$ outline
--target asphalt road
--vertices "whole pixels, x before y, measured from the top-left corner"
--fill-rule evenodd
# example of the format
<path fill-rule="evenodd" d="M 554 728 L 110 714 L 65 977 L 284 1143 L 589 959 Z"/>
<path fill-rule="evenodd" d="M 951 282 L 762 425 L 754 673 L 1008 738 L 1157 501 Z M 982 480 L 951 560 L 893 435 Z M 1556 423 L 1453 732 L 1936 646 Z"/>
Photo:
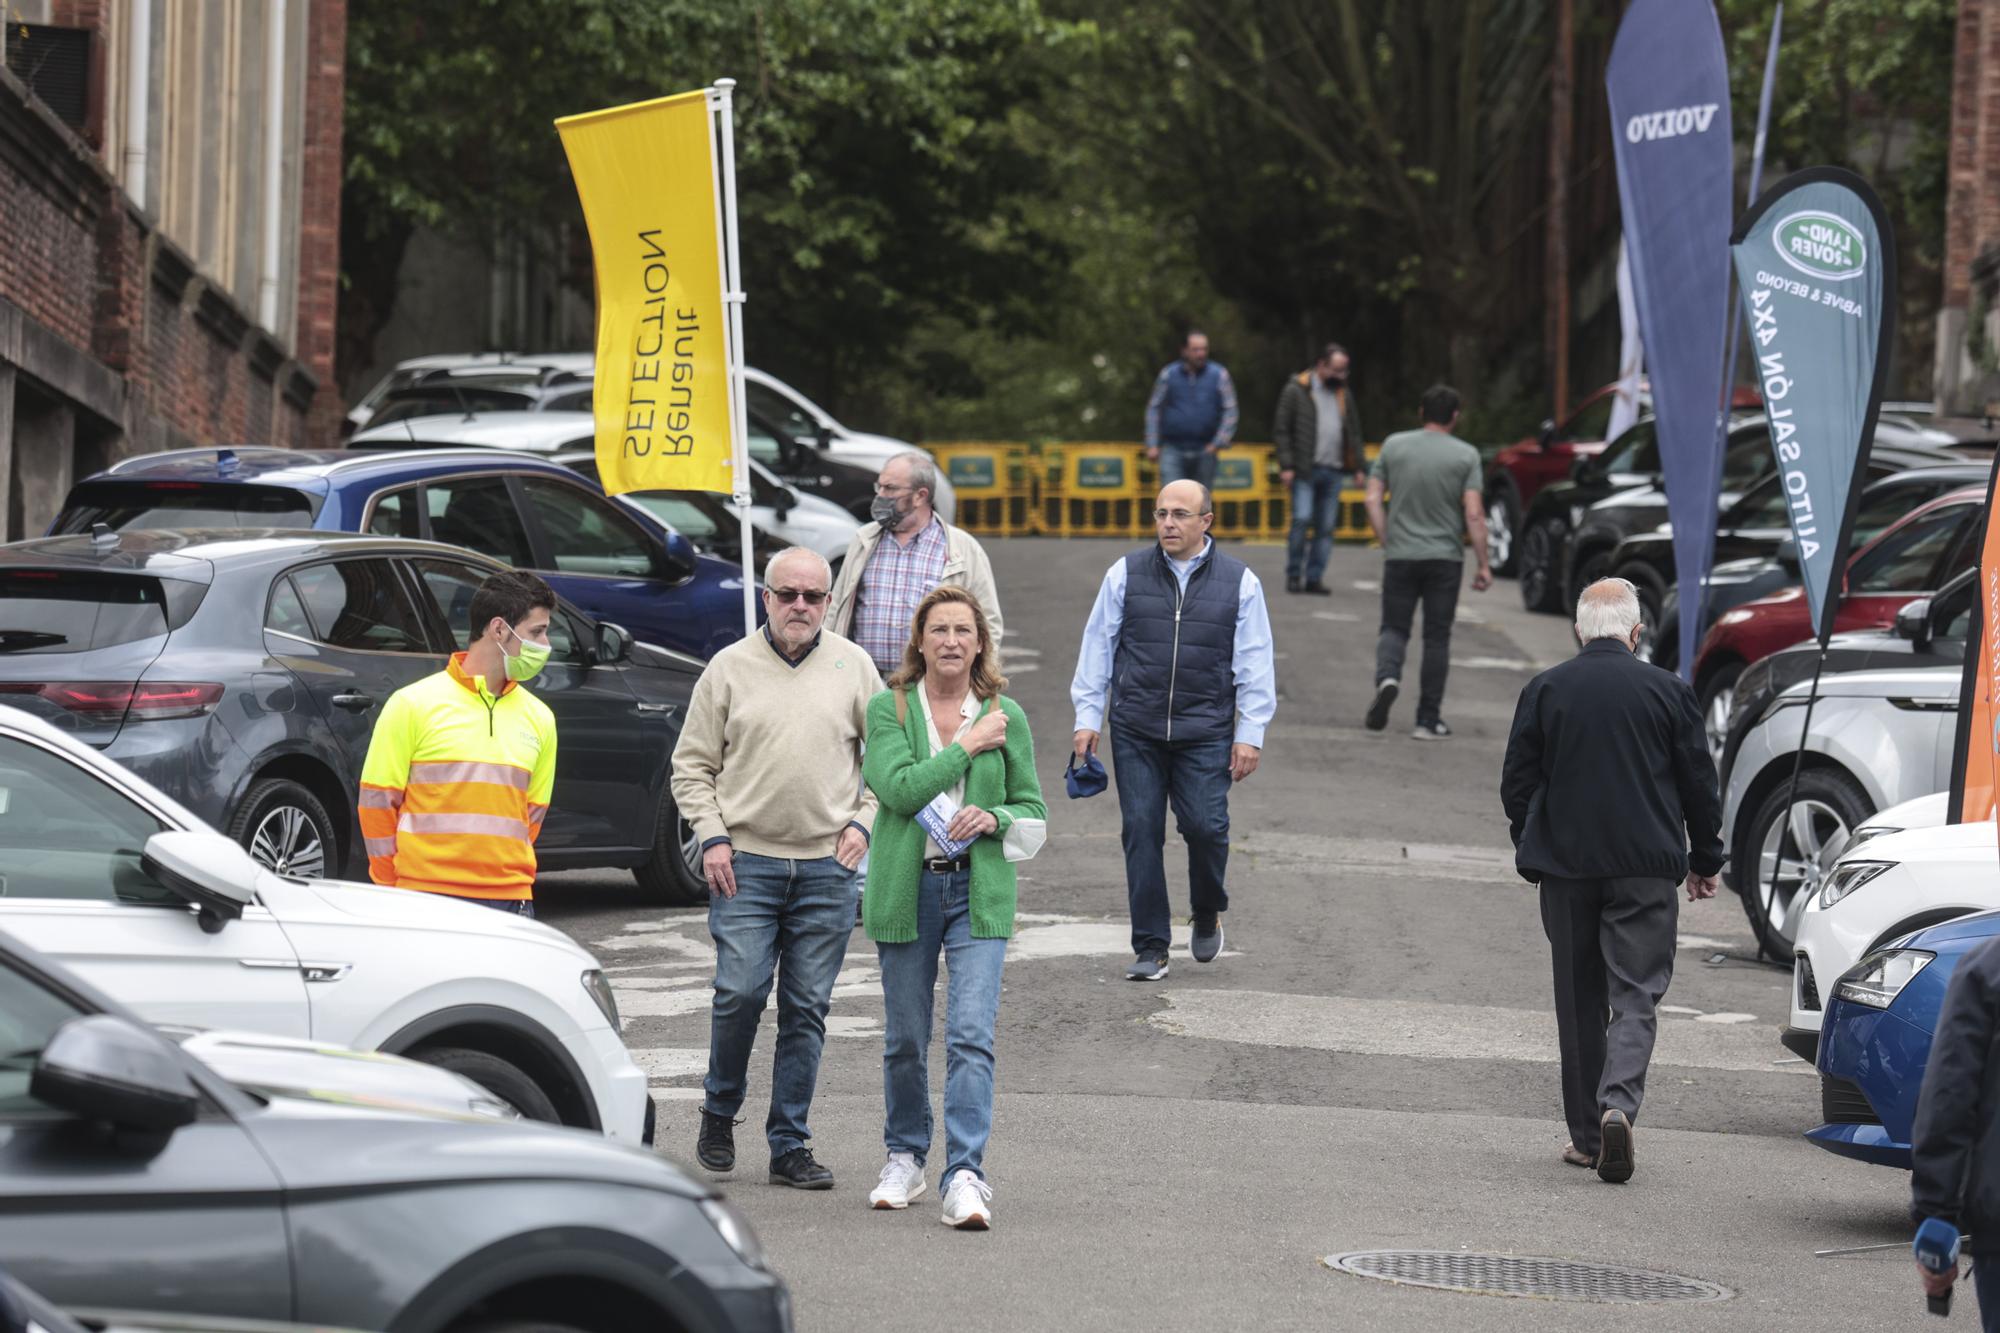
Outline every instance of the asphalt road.
<path fill-rule="evenodd" d="M 1445 715 L 1458 734 L 1443 745 L 1412 740 L 1414 694 L 1406 693 L 1386 733 L 1363 730 L 1378 610 L 1378 554 L 1338 549 L 1328 599 L 1284 594 L 1282 548 L 1232 546 L 1265 579 L 1279 652 L 1280 704 L 1259 771 L 1234 791 L 1226 955 L 1201 967 L 1179 946 L 1164 982 L 1125 983 L 1128 931 L 1115 797 L 1069 802 L 1060 777 L 1072 724 L 1067 691 L 1081 625 L 1116 543 L 1033 539 L 987 543 L 1007 613 L 1010 689 L 1034 723 L 1051 811 L 1051 841 L 1022 874 L 1020 930 L 1010 952 L 998 1035 L 996 1123 L 986 1165 L 995 1190 L 993 1231 L 962 1235 L 938 1224 L 942 1124 L 926 1199 L 900 1214 L 865 1207 L 881 1159 L 881 1000 L 873 947 L 857 930 L 836 990 L 814 1121 L 816 1152 L 838 1175 L 833 1192 L 807 1195 L 764 1184 L 762 1139 L 772 1014 L 754 1061 L 737 1175 L 723 1184 L 758 1225 L 807 1330 L 1092 1328 L 1237 1329 L 1637 1328 L 1770 1330 L 1925 1326 L 1908 1251 L 1816 1261 L 1814 1249 L 1907 1240 L 1905 1175 L 1837 1160 L 1800 1137 L 1818 1118 L 1817 1078 L 1778 1044 L 1789 976 L 1758 962 L 1736 897 L 1683 907 L 1677 966 L 1637 1140 L 1638 1175 L 1620 1188 L 1557 1161 L 1563 1141 L 1547 953 L 1533 890 L 1513 875 L 1496 783 L 1514 698 L 1531 671 L 1572 651 L 1566 622 L 1523 613 L 1513 582 L 1462 599 Z M 544 917 L 593 948 L 614 980 L 634 1055 L 653 1073 L 663 1152 L 691 1163 L 706 1050 L 712 952 L 704 912 L 646 909 L 624 875 L 547 876 L 536 896 Z M 1375 1282 L 1330 1270 L 1325 1255 L 1388 1248 L 1551 1256 L 1664 1270 L 1728 1287 L 1731 1298 L 1705 1304 L 1591 1305 L 1468 1295 Z M 1175 841 L 1167 856 L 1177 913 L 1185 913 L 1185 861 Z M 932 1051 L 932 1086 L 942 1094 L 942 1041 Z"/>

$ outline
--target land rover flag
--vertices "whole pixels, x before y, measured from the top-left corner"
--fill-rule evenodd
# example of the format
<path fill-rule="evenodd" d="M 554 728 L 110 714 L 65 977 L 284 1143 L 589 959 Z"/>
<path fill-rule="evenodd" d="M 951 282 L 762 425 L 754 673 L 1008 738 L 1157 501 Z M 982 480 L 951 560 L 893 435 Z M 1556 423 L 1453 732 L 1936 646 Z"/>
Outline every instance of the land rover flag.
<path fill-rule="evenodd" d="M 594 255 L 598 311 L 594 405 L 598 476 L 607 494 L 664 489 L 732 492 L 731 392 L 722 287 L 721 228 L 713 124 L 708 92 L 695 92 L 569 117 L 556 121 L 584 211 Z"/>
<path fill-rule="evenodd" d="M 1731 238 L 1738 285 L 1780 475 L 1814 629 L 1823 648 L 1833 632 L 1856 503 L 1881 400 L 1894 324 L 1894 261 L 1892 232 L 1880 200 L 1865 181 L 1844 169 L 1822 167 L 1791 175 L 1754 202 Z"/>
<path fill-rule="evenodd" d="M 1682 673 L 1688 675 L 1701 634 L 1702 597 L 1688 593 L 1703 588 L 1713 560 L 1722 456 L 1723 365 L 1729 314 L 1728 232 L 1733 210 L 1733 151 L 1727 61 L 1715 10 L 1709 0 L 1632 0 L 1620 24 L 1605 76 L 1624 230 L 1655 417 L 1681 597 Z"/>

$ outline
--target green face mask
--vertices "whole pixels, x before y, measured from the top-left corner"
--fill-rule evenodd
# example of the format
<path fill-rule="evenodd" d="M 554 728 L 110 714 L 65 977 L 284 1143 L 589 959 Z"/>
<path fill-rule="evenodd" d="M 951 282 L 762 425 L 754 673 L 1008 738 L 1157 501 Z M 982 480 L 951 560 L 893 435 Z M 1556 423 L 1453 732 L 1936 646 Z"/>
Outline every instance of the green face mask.
<path fill-rule="evenodd" d="M 509 626 L 508 632 L 516 638 L 520 645 L 519 654 L 505 655 L 505 671 L 508 679 L 515 682 L 524 682 L 533 678 L 541 672 L 551 653 L 549 646 L 527 641 Z"/>

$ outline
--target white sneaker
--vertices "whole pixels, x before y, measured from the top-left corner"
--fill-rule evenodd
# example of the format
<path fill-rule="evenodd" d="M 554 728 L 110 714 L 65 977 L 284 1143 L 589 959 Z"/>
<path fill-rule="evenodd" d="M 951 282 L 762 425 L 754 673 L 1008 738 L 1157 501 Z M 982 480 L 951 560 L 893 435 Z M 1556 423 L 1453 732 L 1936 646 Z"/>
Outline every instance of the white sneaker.
<path fill-rule="evenodd" d="M 910 1153 L 891 1153 L 881 1173 L 878 1185 L 868 1196 L 872 1208 L 898 1210 L 906 1208 L 910 1202 L 922 1196 L 927 1188 L 922 1168 Z"/>
<path fill-rule="evenodd" d="M 985 1230 L 990 1227 L 992 1216 L 992 1189 L 986 1182 L 969 1170 L 962 1169 L 955 1174 L 946 1191 L 942 1221 L 944 1225 L 963 1230 Z"/>

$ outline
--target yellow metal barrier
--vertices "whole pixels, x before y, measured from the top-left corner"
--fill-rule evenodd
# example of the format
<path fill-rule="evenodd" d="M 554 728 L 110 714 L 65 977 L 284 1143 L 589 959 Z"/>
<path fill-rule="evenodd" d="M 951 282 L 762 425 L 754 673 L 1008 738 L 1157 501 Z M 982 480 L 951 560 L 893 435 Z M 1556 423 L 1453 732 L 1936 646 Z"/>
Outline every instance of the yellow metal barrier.
<path fill-rule="evenodd" d="M 957 495 L 956 525 L 976 534 L 990 536 L 1028 535 L 1035 531 L 1036 476 L 1032 447 L 1024 443 L 961 442 L 929 446 Z"/>
<path fill-rule="evenodd" d="M 1042 532 L 1063 536 L 1132 536 L 1150 531 L 1150 517 L 1145 511 L 1149 495 L 1139 471 L 1144 460 L 1144 447 L 1129 443 L 1090 443 L 1061 445 L 1059 479 L 1054 493 L 1042 496 Z"/>
<path fill-rule="evenodd" d="M 1289 528 L 1289 497 L 1278 478 L 1274 446 L 1260 444 L 1236 444 L 1219 452 L 1212 493 L 1216 512 L 1215 534 L 1222 537 L 1255 540 L 1284 540 Z"/>

